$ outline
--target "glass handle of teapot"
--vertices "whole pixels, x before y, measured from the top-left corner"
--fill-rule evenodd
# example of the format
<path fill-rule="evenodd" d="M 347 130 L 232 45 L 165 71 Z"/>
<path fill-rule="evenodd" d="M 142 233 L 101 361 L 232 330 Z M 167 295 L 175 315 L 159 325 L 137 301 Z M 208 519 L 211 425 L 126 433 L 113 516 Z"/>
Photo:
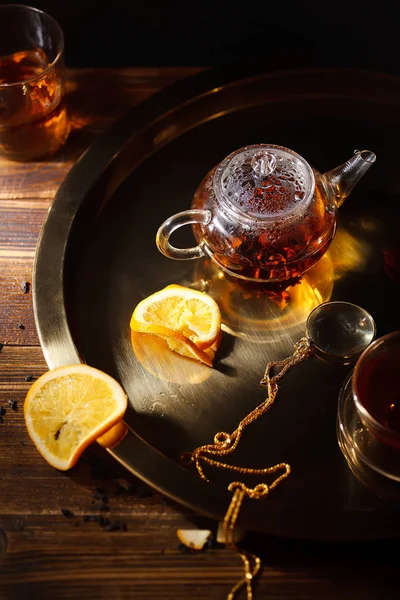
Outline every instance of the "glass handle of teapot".
<path fill-rule="evenodd" d="M 203 244 L 188 248 L 177 248 L 171 245 L 169 241 L 170 237 L 174 231 L 181 227 L 186 225 L 197 224 L 208 225 L 212 219 L 212 214 L 209 210 L 191 209 L 176 214 L 168 218 L 159 228 L 156 235 L 156 243 L 159 250 L 166 256 L 173 259 L 180 260 L 194 259 L 204 256 Z"/>

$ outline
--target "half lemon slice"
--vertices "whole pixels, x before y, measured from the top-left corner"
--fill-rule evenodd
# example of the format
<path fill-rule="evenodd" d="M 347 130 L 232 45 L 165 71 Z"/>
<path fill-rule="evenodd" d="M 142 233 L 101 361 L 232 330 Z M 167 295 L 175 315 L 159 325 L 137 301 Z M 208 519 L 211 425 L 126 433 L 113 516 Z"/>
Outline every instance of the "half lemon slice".
<path fill-rule="evenodd" d="M 25 399 L 24 410 L 25 421 L 28 432 L 37 449 L 49 464 L 60 470 L 67 470 L 74 466 L 85 448 L 123 419 L 127 406 L 127 396 L 119 383 L 109 375 L 86 364 L 78 364 L 56 368 L 45 373 L 31 386 Z"/>
<path fill-rule="evenodd" d="M 170 285 L 142 300 L 135 308 L 131 317 L 130 326 L 133 331 L 152 333 L 160 335 L 161 328 L 169 331 L 168 336 L 182 340 L 181 335 L 188 339 L 199 349 L 203 350 L 211 347 L 219 337 L 221 328 L 221 315 L 218 305 L 214 299 L 206 293 L 179 285 Z"/>

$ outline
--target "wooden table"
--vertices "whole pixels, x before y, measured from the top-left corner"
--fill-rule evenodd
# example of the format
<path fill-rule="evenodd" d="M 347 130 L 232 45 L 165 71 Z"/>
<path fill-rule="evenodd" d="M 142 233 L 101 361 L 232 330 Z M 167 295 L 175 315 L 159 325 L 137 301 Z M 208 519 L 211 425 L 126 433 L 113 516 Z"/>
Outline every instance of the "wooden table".
<path fill-rule="evenodd" d="M 200 553 L 188 552 L 179 544 L 176 529 L 197 526 L 196 516 L 177 506 L 137 481 L 96 444 L 87 450 L 76 467 L 69 472 L 58 472 L 43 460 L 28 437 L 23 418 L 23 402 L 31 382 L 47 369 L 39 344 L 33 317 L 31 285 L 35 248 L 41 226 L 59 185 L 75 161 L 87 147 L 109 124 L 132 106 L 175 80 L 196 73 L 196 68 L 137 68 L 114 70 L 69 70 L 68 75 L 68 93 L 73 128 L 66 145 L 51 161 L 22 164 L 0 159 L 0 405 L 5 410 L 0 423 L 0 600 L 38 599 L 97 599 L 225 599 L 233 584 L 242 576 L 241 562 L 237 555 L 222 546 L 212 547 Z M 245 544 L 263 555 L 264 567 L 257 589 L 257 598 L 297 600 L 320 599 L 398 599 L 400 595 L 397 549 L 386 543 L 328 544 L 271 539 L 251 534 Z M 97 515 L 97 521 L 90 520 L 84 515 Z"/>

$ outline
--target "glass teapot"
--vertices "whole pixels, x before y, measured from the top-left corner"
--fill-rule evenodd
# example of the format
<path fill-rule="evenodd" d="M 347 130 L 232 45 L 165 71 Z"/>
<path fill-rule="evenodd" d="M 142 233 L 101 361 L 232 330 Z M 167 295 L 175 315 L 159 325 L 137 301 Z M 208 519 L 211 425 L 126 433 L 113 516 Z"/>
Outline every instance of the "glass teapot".
<path fill-rule="evenodd" d="M 278 145 L 257 144 L 238 149 L 225 158 L 206 175 L 194 194 L 191 209 L 175 214 L 162 223 L 156 235 L 156 243 L 160 251 L 169 258 L 181 260 L 194 259 L 207 255 L 222 269 L 239 278 L 267 282 L 282 281 L 298 277 L 311 267 L 324 255 L 335 233 L 337 209 L 376 159 L 375 154 L 367 150 L 357 151 L 347 162 L 327 173 L 322 174 L 315 170 L 296 152 Z M 188 224 L 192 225 L 194 236 L 198 245 L 184 249 L 174 247 L 170 243 L 170 236 L 177 229 Z"/>

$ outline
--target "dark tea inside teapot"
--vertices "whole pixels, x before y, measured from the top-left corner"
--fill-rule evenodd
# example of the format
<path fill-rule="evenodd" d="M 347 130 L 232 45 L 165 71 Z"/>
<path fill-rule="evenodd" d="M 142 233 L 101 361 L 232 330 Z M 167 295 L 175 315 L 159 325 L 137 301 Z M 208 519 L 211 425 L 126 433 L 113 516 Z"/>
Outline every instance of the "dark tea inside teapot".
<path fill-rule="evenodd" d="M 181 260 L 192 259 L 207 255 L 224 270 L 242 279 L 270 282 L 282 281 L 298 277 L 316 263 L 326 251 L 335 233 L 337 209 L 355 185 L 376 159 L 375 154 L 367 150 L 357 151 L 346 163 L 327 173 L 321 174 L 310 166 L 300 155 L 290 149 L 275 145 L 259 144 L 239 149 L 228 156 L 208 173 L 198 187 L 193 197 L 191 209 L 173 215 L 162 224 L 157 233 L 156 242 L 161 252 L 170 258 Z M 197 246 L 185 249 L 176 248 L 170 244 L 170 236 L 177 228 L 191 223 Z"/>

